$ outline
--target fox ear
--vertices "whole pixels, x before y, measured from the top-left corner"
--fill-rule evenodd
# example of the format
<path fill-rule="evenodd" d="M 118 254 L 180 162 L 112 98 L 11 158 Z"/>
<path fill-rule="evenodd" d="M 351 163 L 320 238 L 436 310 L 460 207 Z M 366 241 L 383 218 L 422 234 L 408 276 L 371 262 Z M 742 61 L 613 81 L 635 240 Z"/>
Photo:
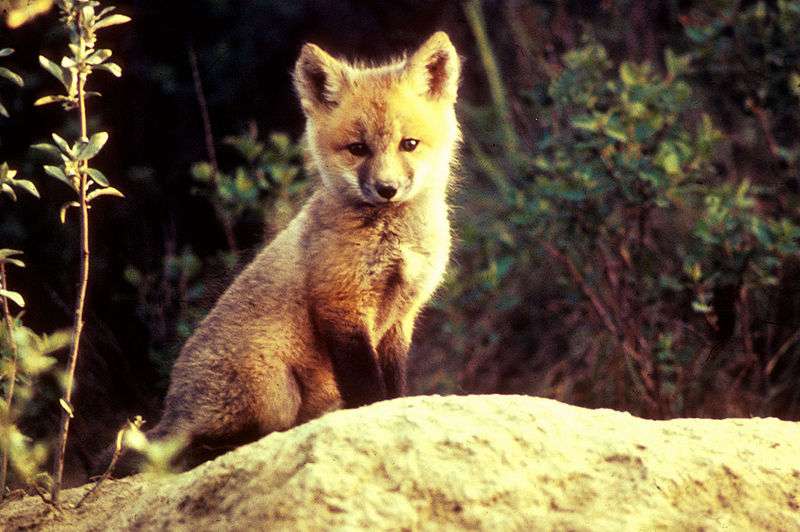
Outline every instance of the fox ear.
<path fill-rule="evenodd" d="M 333 57 L 317 46 L 311 43 L 306 43 L 303 47 L 294 69 L 294 84 L 300 98 L 303 109 L 308 113 L 324 110 L 330 110 L 338 104 L 338 98 L 347 83 L 347 66 Z"/>
<path fill-rule="evenodd" d="M 442 99 L 449 102 L 455 102 L 457 92 L 460 70 L 460 60 L 455 49 L 446 33 L 440 31 L 435 33 L 424 43 L 407 60 L 406 71 L 412 80 L 419 85 L 424 94 L 433 99 Z"/>

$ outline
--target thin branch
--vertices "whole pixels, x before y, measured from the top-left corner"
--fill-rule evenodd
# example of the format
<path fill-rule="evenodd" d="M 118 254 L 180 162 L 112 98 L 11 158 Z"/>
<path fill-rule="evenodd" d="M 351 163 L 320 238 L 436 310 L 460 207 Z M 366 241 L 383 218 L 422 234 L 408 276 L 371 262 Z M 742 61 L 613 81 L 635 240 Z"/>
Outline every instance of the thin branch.
<path fill-rule="evenodd" d="M 551 243 L 542 241 L 542 245 L 547 253 L 565 266 L 573 279 L 581 290 L 591 303 L 595 311 L 600 317 L 608 331 L 616 337 L 620 336 L 618 327 L 614 322 L 610 314 L 595 291 L 587 284 L 582 274 L 575 265 L 573 261 Z"/>
<path fill-rule="evenodd" d="M 75 506 L 76 509 L 80 507 L 86 500 L 100 488 L 101 484 L 110 478 L 117 463 L 122 454 L 124 447 L 123 443 L 125 435 L 132 423 L 128 422 L 125 427 L 118 431 L 115 444 L 115 449 L 108 467 L 95 484 L 78 502 Z M 140 417 L 132 424 L 138 429 L 140 428 L 143 422 Z"/>
<path fill-rule="evenodd" d="M 745 103 L 748 109 L 752 111 L 764 136 L 768 149 L 773 157 L 780 157 L 780 148 L 771 130 L 769 117 L 766 110 L 759 106 L 752 98 L 748 98 Z"/>
<path fill-rule="evenodd" d="M 212 171 L 210 180 L 216 187 L 219 170 L 209 112 L 207 102 L 205 97 L 196 54 L 192 42 L 188 41 L 187 47 L 196 96 L 203 124 L 205 145 Z M 217 200 L 212 200 L 216 215 L 222 225 L 229 250 L 238 258 L 239 253 L 232 222 Z"/>
<path fill-rule="evenodd" d="M 581 273 L 571 259 L 549 242 L 542 241 L 541 243 L 547 253 L 560 262 L 566 267 L 574 281 L 589 300 L 596 313 L 600 316 L 601 320 L 610 333 L 615 337 L 626 355 L 640 364 L 642 368 L 639 374 L 646 393 L 641 396 L 654 411 L 658 411 L 658 404 L 651 395 L 656 391 L 655 383 L 652 378 L 647 372 L 648 364 L 644 355 L 638 351 L 628 338 L 621 333 L 620 329 L 614 322 L 611 315 L 594 289 L 590 287 Z"/>
<path fill-rule="evenodd" d="M 789 350 L 795 344 L 800 340 L 800 329 L 794 332 L 780 347 L 769 361 L 764 371 L 767 376 L 771 374 L 778 362 Z"/>

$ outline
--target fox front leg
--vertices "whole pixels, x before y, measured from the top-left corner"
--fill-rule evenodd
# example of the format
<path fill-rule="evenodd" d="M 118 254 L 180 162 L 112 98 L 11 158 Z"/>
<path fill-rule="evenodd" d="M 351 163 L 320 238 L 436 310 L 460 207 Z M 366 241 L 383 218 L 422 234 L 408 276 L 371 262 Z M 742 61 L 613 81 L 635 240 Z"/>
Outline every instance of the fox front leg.
<path fill-rule="evenodd" d="M 397 323 L 387 331 L 379 343 L 377 350 L 387 394 L 388 399 L 402 397 L 406 392 L 406 366 L 407 356 L 410 346 L 410 338 L 405 332 L 401 323 Z"/>
<path fill-rule="evenodd" d="M 314 318 L 316 334 L 330 357 L 335 380 L 345 408 L 354 408 L 386 399 L 386 388 L 376 352 L 372 346 L 366 328 L 357 324 L 350 320 L 345 320 L 340 316 L 331 316 L 316 311 Z"/>

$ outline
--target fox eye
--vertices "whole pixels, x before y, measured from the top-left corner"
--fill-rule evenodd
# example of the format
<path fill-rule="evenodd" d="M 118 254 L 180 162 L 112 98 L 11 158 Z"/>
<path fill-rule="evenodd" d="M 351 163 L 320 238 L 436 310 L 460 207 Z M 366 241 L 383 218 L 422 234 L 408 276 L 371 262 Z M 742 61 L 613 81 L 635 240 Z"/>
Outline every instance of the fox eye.
<path fill-rule="evenodd" d="M 358 142 L 356 143 L 352 143 L 346 146 L 348 150 L 352 155 L 359 157 L 364 157 L 369 155 L 370 151 L 369 147 L 364 143 Z"/>
<path fill-rule="evenodd" d="M 406 138 L 401 141 L 400 146 L 400 150 L 409 152 L 414 151 L 419 143 L 419 140 L 411 138 Z"/>

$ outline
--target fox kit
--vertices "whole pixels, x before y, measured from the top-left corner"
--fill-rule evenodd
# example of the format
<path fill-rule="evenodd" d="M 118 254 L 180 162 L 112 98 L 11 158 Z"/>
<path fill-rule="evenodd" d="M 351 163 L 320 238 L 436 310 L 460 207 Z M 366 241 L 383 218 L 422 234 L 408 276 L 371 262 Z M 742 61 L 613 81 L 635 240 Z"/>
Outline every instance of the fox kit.
<path fill-rule="evenodd" d="M 405 365 L 415 319 L 440 282 L 448 259 L 450 236 L 446 198 L 451 165 L 460 134 L 454 110 L 460 66 L 458 56 L 446 33 L 438 32 L 407 58 L 376 68 L 339 61 L 312 43 L 304 46 L 295 67 L 294 81 L 307 122 L 306 135 L 312 172 L 320 177 L 312 196 L 291 223 L 239 275 L 185 345 L 173 369 L 163 417 L 147 436 L 160 438 L 179 434 L 193 442 L 246 441 L 271 432 L 285 430 L 339 407 L 351 408 L 403 395 L 405 387 Z"/>

